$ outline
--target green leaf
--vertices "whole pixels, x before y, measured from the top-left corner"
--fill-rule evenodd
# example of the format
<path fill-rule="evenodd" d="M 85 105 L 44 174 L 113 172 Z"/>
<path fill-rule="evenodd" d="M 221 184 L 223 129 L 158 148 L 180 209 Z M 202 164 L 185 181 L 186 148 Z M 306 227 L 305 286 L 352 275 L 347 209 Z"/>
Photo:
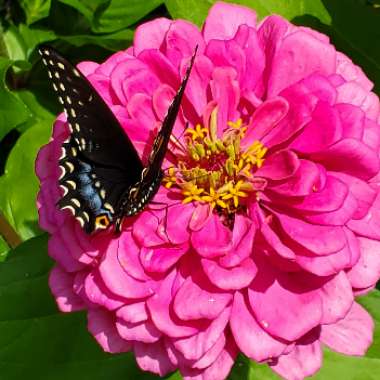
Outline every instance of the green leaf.
<path fill-rule="evenodd" d="M 286 1 L 270 0 L 240 0 L 236 2 L 256 10 L 260 18 L 270 14 L 279 14 L 296 24 L 312 27 L 330 36 L 337 50 L 344 52 L 357 64 L 363 68 L 367 75 L 375 84 L 375 91 L 380 92 L 380 41 L 377 37 L 380 23 L 380 14 L 379 9 L 372 6 L 365 0 L 343 0 L 339 1 L 323 0 L 290 0 Z M 206 17 L 208 10 L 215 1 L 209 0 L 165 0 L 165 4 L 173 18 L 184 18 L 201 25 Z"/>
<path fill-rule="evenodd" d="M 12 252 L 8 260 L 0 265 L 0 371 L 2 379 L 11 380 L 18 380 L 26 377 L 30 380 L 107 380 L 132 379 L 151 380 L 159 378 L 151 374 L 142 372 L 137 368 L 132 354 L 112 355 L 104 353 L 88 332 L 86 326 L 86 317 L 84 313 L 76 313 L 64 314 L 58 312 L 48 287 L 47 283 L 51 262 L 47 254 L 47 237 L 44 235 L 25 242 Z M 180 380 L 179 374 L 175 374 L 167 378 L 173 380 Z"/>
<path fill-rule="evenodd" d="M 37 221 L 36 196 L 38 189 L 38 182 L 34 172 L 34 164 L 37 153 L 40 147 L 48 141 L 51 131 L 51 124 L 45 120 L 41 120 L 26 131 L 19 139 L 10 154 L 6 164 L 5 173 L 0 179 L 0 208 L 7 219 L 23 240 L 25 240 L 40 233 Z"/>
<path fill-rule="evenodd" d="M 101 35 L 84 35 L 64 36 L 60 36 L 60 39 L 69 43 L 77 47 L 89 44 L 97 45 L 110 50 L 115 51 L 124 50 L 130 46 L 132 42 L 134 31 L 127 29 L 125 29 L 120 31 L 112 33 Z"/>
<path fill-rule="evenodd" d="M 28 25 L 33 23 L 48 16 L 49 14 L 51 4 L 51 0 L 21 0 L 20 4 L 24 11 L 26 16 L 26 21 Z"/>
<path fill-rule="evenodd" d="M 290 20 L 298 16 L 308 14 L 318 17 L 322 22 L 329 23 L 331 19 L 321 0 L 290 0 L 286 1 L 272 0 L 239 0 L 231 2 L 247 6 L 255 10 L 260 18 L 262 18 L 270 14 L 277 13 Z M 203 23 L 207 15 L 208 9 L 217 1 L 209 0 L 165 0 L 165 4 L 173 18 L 185 18 L 194 22 L 200 25 Z"/>
<path fill-rule="evenodd" d="M 26 121 L 29 115 L 28 110 L 22 102 L 17 99 L 14 94 L 11 93 L 7 87 L 5 81 L 7 72 L 13 62 L 7 59 L 0 58 L 0 141 L 7 133 L 18 125 Z"/>
<path fill-rule="evenodd" d="M 84 15 L 90 23 L 93 31 L 98 33 L 111 32 L 123 29 L 135 23 L 157 7 L 162 4 L 163 0 L 144 0 L 146 1 L 136 0 L 110 0 L 59 0 L 60 2 L 71 6 Z"/>
<path fill-rule="evenodd" d="M 9 247 L 5 240 L 3 239 L 1 235 L 0 236 L 0 262 L 4 261 L 9 250 Z"/>

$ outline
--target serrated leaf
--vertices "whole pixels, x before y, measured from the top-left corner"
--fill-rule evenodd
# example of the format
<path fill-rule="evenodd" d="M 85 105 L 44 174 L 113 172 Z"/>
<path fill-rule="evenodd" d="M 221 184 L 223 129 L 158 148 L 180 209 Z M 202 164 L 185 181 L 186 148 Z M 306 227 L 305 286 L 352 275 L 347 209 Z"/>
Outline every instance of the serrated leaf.
<path fill-rule="evenodd" d="M 11 130 L 28 119 L 29 115 L 28 110 L 22 102 L 18 100 L 16 96 L 10 92 L 5 83 L 6 74 L 12 63 L 12 61 L 4 58 L 0 58 L 0 140 Z"/>
<path fill-rule="evenodd" d="M 5 380 L 19 380 L 26 377 L 31 380 L 106 380 L 110 379 L 115 380 L 135 379 L 148 380 L 159 379 L 151 374 L 142 372 L 137 368 L 132 354 L 112 355 L 103 352 L 87 330 L 86 325 L 86 317 L 84 313 L 76 313 L 64 314 L 58 312 L 48 287 L 47 280 L 52 261 L 47 256 L 47 237 L 44 235 L 25 242 L 12 252 L 8 260 L 0 265 L 0 368 L 1 378 Z M 178 373 L 167 377 L 171 380 L 180 380 Z"/>
<path fill-rule="evenodd" d="M 21 0 L 20 4 L 24 11 L 26 16 L 26 21 L 28 25 L 33 23 L 48 16 L 49 14 L 51 4 L 51 0 Z"/>
<path fill-rule="evenodd" d="M 34 172 L 34 163 L 39 148 L 48 141 L 51 131 L 51 124 L 47 121 L 40 121 L 21 135 L 10 154 L 6 164 L 5 173 L 0 179 L 0 187 L 2 190 L 0 193 L 0 208 L 8 221 L 18 233 L 23 240 L 25 240 L 40 233 L 37 221 L 36 196 L 38 189 L 38 182 Z"/>

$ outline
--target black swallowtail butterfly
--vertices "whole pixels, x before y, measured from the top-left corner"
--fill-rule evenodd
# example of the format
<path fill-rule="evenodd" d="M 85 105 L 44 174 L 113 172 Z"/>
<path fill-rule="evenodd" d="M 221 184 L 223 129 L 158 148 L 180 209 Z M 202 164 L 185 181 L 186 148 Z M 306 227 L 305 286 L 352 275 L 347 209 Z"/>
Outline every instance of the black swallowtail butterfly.
<path fill-rule="evenodd" d="M 120 231 L 122 221 L 124 216 L 132 216 L 140 212 L 158 191 L 163 175 L 161 168 L 167 149 L 171 134 L 195 57 L 195 51 L 185 75 L 156 137 L 146 167 L 142 163 L 134 146 L 107 105 L 90 83 L 71 63 L 49 46 L 40 46 L 39 51 L 59 101 L 63 105 L 71 132 L 70 137 L 62 144 L 62 153 L 59 162 L 62 172 L 58 182 L 64 193 L 58 203 L 59 209 L 69 209 L 87 233 L 107 228 L 114 223 L 116 231 Z"/>

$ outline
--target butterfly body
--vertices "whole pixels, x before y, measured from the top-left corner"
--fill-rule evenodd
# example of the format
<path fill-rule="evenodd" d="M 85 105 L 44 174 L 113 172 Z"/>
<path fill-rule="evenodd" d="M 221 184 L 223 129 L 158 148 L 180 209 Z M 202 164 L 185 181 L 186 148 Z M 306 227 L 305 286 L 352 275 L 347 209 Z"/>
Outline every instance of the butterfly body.
<path fill-rule="evenodd" d="M 58 181 L 62 191 L 62 196 L 58 202 L 59 209 L 68 209 L 75 217 L 87 233 L 108 228 L 111 224 L 115 226 L 116 231 L 120 231 L 123 218 L 131 216 L 141 212 L 158 191 L 163 175 L 161 168 L 167 149 L 170 136 L 179 111 L 182 98 L 194 59 L 195 53 L 179 89 L 170 106 L 155 140 L 147 163 L 145 167 L 132 143 L 111 110 L 85 77 L 68 61 L 53 49 L 47 46 L 41 46 L 39 52 L 46 67 L 59 101 L 63 105 L 70 130 L 70 136 L 62 145 L 62 152 L 59 162 L 61 173 Z"/>

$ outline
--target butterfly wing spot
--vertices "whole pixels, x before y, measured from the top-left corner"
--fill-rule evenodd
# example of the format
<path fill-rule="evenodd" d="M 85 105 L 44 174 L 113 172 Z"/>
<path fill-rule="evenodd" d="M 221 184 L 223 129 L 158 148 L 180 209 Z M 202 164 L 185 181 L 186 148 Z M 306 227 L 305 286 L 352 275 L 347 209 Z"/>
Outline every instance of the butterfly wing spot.
<path fill-rule="evenodd" d="M 48 62 L 51 66 L 54 66 L 54 64 L 53 60 L 50 59 Z"/>
<path fill-rule="evenodd" d="M 99 188 L 101 185 L 100 181 L 96 181 L 94 184 L 95 187 Z"/>
<path fill-rule="evenodd" d="M 51 80 L 53 77 L 51 71 L 48 70 L 48 75 Z"/>
<path fill-rule="evenodd" d="M 76 113 L 74 108 L 71 108 L 70 111 L 72 117 L 75 118 L 76 117 Z"/>
<path fill-rule="evenodd" d="M 44 54 L 48 56 L 50 55 L 50 54 L 49 50 L 45 49 L 44 51 L 40 50 L 39 51 L 40 54 Z"/>
<path fill-rule="evenodd" d="M 74 127 L 77 132 L 81 131 L 80 130 L 80 125 L 78 123 L 74 123 Z"/>
<path fill-rule="evenodd" d="M 91 102 L 93 99 L 93 95 L 91 94 L 88 99 L 88 102 Z"/>
<path fill-rule="evenodd" d="M 106 191 L 103 189 L 101 189 L 99 193 L 102 199 L 104 200 L 106 196 Z"/>
<path fill-rule="evenodd" d="M 82 101 L 78 100 L 78 104 L 81 106 L 84 106 L 84 103 Z"/>
<path fill-rule="evenodd" d="M 54 83 L 52 84 L 53 86 L 54 91 L 58 91 L 58 88 L 56 84 Z"/>
<path fill-rule="evenodd" d="M 69 205 L 64 205 L 66 206 L 61 207 L 61 210 L 66 210 L 66 209 L 70 211 L 71 214 L 75 216 L 75 211 L 74 207 L 73 207 Z"/>
<path fill-rule="evenodd" d="M 97 228 L 102 229 L 103 229 L 107 228 L 110 223 L 110 221 L 107 215 L 103 214 L 98 216 L 97 216 L 95 220 L 95 224 Z"/>
<path fill-rule="evenodd" d="M 67 153 L 65 147 L 62 146 L 61 149 L 61 154 L 59 158 L 59 160 L 61 160 L 65 157 Z"/>
<path fill-rule="evenodd" d="M 61 173 L 59 177 L 59 180 L 63 178 L 66 174 L 66 170 L 64 166 L 60 165 L 59 168 L 61 169 Z"/>
<path fill-rule="evenodd" d="M 78 70 L 74 68 L 73 71 L 74 75 L 78 77 L 80 77 L 80 74 Z"/>
<path fill-rule="evenodd" d="M 76 207 L 80 208 L 81 205 L 78 199 L 74 198 L 72 198 L 71 201 Z"/>
<path fill-rule="evenodd" d="M 83 229 L 83 226 L 84 228 L 85 222 L 82 217 L 78 216 L 76 216 L 76 221 L 77 219 Z"/>
<path fill-rule="evenodd" d="M 65 91 L 66 90 L 64 84 L 62 83 L 60 83 L 59 86 L 62 91 Z"/>
<path fill-rule="evenodd" d="M 67 167 L 69 168 L 69 172 L 72 173 L 73 173 L 74 169 L 74 165 L 70 162 L 66 162 Z"/>
<path fill-rule="evenodd" d="M 58 101 L 59 99 L 60 104 L 64 105 L 64 101 L 62 97 L 60 96 L 58 96 Z"/>
<path fill-rule="evenodd" d="M 70 185 L 73 190 L 77 189 L 75 188 L 77 187 L 75 182 L 71 180 L 67 180 L 66 183 L 66 184 Z"/>
<path fill-rule="evenodd" d="M 72 101 L 70 97 L 68 96 L 66 96 L 66 99 L 67 103 L 71 105 L 72 103 Z"/>
<path fill-rule="evenodd" d="M 60 69 L 64 70 L 65 68 L 65 66 L 60 62 L 58 62 L 57 65 Z"/>
<path fill-rule="evenodd" d="M 71 153 L 73 157 L 76 157 L 77 155 L 77 151 L 75 147 L 71 147 Z"/>
<path fill-rule="evenodd" d="M 60 75 L 57 71 L 55 72 L 54 73 L 55 78 L 60 79 Z"/>
<path fill-rule="evenodd" d="M 111 212 L 113 215 L 115 211 L 114 210 L 114 209 L 110 203 L 106 203 L 104 204 L 104 208 L 105 208 Z"/>
<path fill-rule="evenodd" d="M 63 196 L 65 196 L 68 192 L 68 188 L 66 186 L 62 185 L 60 185 L 60 189 L 64 190 L 63 191 Z"/>
<path fill-rule="evenodd" d="M 87 223 L 90 221 L 89 214 L 85 211 L 83 211 L 82 214 L 84 218 L 85 218 Z"/>

